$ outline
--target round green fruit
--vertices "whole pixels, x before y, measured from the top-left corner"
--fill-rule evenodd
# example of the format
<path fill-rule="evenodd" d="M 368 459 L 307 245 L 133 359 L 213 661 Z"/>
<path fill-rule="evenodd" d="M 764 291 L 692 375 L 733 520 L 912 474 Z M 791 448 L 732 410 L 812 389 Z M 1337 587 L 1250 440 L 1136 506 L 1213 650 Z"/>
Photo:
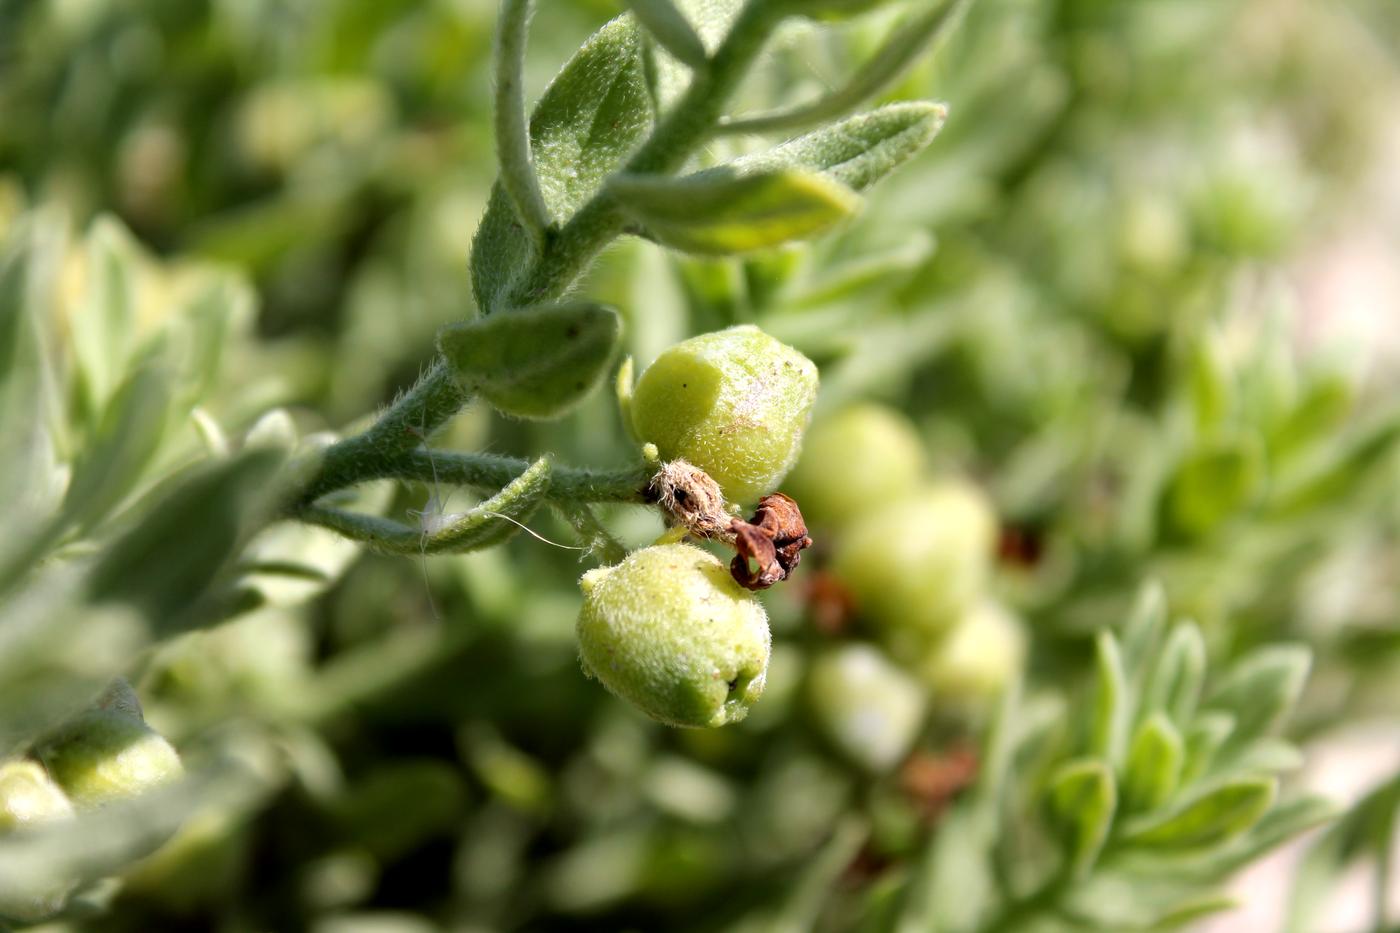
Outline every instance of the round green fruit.
<path fill-rule="evenodd" d="M 853 644 L 825 653 L 814 662 L 809 679 L 811 703 L 821 728 L 836 747 L 858 764 L 875 773 L 887 771 L 902 760 L 916 737 L 924 716 L 925 696 L 920 685 L 888 660 L 873 646 Z"/>
<path fill-rule="evenodd" d="M 854 521 L 838 539 L 833 567 L 854 595 L 859 611 L 901 642 L 907 634 L 921 640 L 942 634 L 972 607 L 984 591 L 990 572 L 997 529 L 996 518 L 986 497 L 977 488 L 965 482 L 945 481 L 922 488 L 905 498 L 890 501 Z"/>
<path fill-rule="evenodd" d="M 765 613 L 757 599 L 733 580 L 727 567 L 711 553 L 689 545 L 668 543 L 636 551 L 619 564 L 590 571 L 581 580 L 584 601 L 576 628 L 584 671 L 602 682 L 612 693 L 632 703 L 652 718 L 674 726 L 713 727 L 741 720 L 762 692 L 772 643 Z"/>
<path fill-rule="evenodd" d="M 731 501 L 750 502 L 775 488 L 796 461 L 818 387 L 817 367 L 805 356 L 749 324 L 688 339 L 664 351 L 641 375 L 630 404 L 635 435 L 642 441 L 655 444 L 663 460 L 683 459 L 710 474 Z"/>
<path fill-rule="evenodd" d="M 180 759 L 172 745 L 139 719 L 115 710 L 98 710 L 85 712 L 63 726 L 35 750 L 36 755 L 79 810 L 90 809 L 147 792 L 176 780 L 184 774 Z"/>
<path fill-rule="evenodd" d="M 806 435 L 802 454 L 785 487 L 800 502 L 804 516 L 815 525 L 844 526 L 865 511 L 911 493 L 919 484 L 926 466 L 924 449 L 914 426 L 901 412 L 875 404 L 858 404 L 845 409 L 834 416 L 817 421 Z"/>
<path fill-rule="evenodd" d="M 938 699 L 975 704 L 981 703 L 1000 695 L 1024 668 L 1026 651 L 1026 636 L 1021 623 L 1005 608 L 988 600 L 980 604 L 955 625 L 931 651 L 922 667 L 923 678 Z"/>

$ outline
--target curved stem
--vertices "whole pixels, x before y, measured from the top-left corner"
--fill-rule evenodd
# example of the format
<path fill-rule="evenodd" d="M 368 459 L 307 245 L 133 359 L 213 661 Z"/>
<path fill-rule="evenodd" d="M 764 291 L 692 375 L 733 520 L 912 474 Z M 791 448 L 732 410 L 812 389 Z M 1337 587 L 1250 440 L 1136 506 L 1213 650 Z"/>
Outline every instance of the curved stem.
<path fill-rule="evenodd" d="M 525 104 L 523 71 L 528 25 L 532 10 L 531 0 L 503 0 L 496 33 L 494 54 L 496 83 L 494 114 L 497 154 L 502 186 L 510 199 L 521 222 L 538 242 L 542 242 L 553 221 L 543 197 L 533 163 Z"/>

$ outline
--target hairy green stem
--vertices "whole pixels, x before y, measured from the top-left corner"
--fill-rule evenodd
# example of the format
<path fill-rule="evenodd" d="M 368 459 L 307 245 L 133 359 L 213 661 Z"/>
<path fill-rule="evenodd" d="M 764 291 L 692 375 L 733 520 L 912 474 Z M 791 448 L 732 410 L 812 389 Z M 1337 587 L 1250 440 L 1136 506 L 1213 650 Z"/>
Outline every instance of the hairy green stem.
<path fill-rule="evenodd" d="M 428 480 L 435 474 L 444 482 L 496 489 L 525 469 L 524 461 L 450 454 L 427 454 L 417 448 L 470 400 L 440 359 L 408 390 L 365 432 L 332 445 L 324 453 L 318 471 L 294 499 L 293 511 L 332 491 L 374 478 L 394 477 Z M 696 72 L 684 97 L 629 161 L 624 171 L 641 174 L 674 172 L 706 138 L 783 14 L 770 0 L 749 0 L 705 69 Z M 503 307 L 530 305 L 554 298 L 567 291 L 604 247 L 624 230 L 624 218 L 611 197 L 601 191 L 550 237 L 520 285 L 502 302 Z M 549 497 L 556 501 L 639 501 L 645 480 L 640 472 L 597 472 L 559 467 Z M 523 43 L 526 0 L 505 0 L 500 40 L 503 50 L 514 55 L 516 39 Z M 512 133 L 524 127 L 514 125 L 512 115 L 498 116 Z M 503 104 L 515 109 L 514 86 Z M 520 135 L 503 145 L 521 146 Z M 498 63 L 498 69 L 510 70 L 511 65 Z M 484 307 L 485 314 L 501 309 Z"/>
<path fill-rule="evenodd" d="M 495 77 L 495 96 L 494 117 L 498 162 L 502 186 L 513 204 L 517 217 L 538 243 L 543 241 L 553 221 L 543 197 L 533 163 L 524 91 L 524 58 L 532 0 L 502 0 L 494 47 Z"/>

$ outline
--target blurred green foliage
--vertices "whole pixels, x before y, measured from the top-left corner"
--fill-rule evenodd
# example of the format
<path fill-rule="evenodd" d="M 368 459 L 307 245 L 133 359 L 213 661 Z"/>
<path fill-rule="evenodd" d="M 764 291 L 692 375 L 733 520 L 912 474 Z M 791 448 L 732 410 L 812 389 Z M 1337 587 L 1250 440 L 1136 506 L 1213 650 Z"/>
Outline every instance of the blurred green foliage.
<path fill-rule="evenodd" d="M 1332 810 L 1292 788 L 1299 756 L 1396 708 L 1399 402 L 1392 374 L 1396 277 L 1380 274 L 1357 312 L 1327 289 L 1354 271 L 1343 248 L 1380 230 L 1394 259 L 1393 123 L 1400 106 L 1400 13 L 1386 0 L 1310 4 L 1299 0 L 977 0 L 935 56 L 919 62 L 884 97 L 948 101 L 946 129 L 831 236 L 737 260 L 676 256 L 637 239 L 612 247 L 580 289 L 622 311 L 626 349 L 643 366 L 683 337 L 754 322 L 821 365 L 817 423 L 871 398 L 905 413 L 922 442 L 929 476 L 970 478 L 986 491 L 1001 525 L 997 565 L 981 594 L 1027 638 L 1025 683 L 1002 700 L 959 697 L 855 605 L 832 562 L 845 531 L 818 523 L 798 577 L 765 595 L 776 643 L 765 694 L 742 725 L 681 732 L 646 721 L 582 676 L 573 637 L 581 554 L 526 536 L 466 557 L 378 557 L 322 528 L 264 521 L 277 504 L 275 476 L 400 392 L 433 356 L 437 331 L 474 313 L 470 244 L 495 179 L 489 67 L 495 7 L 484 0 L 133 0 L 0 3 L 0 500 L 10 505 L 0 556 L 0 755 L 9 756 L 86 705 L 113 676 L 133 679 L 152 725 L 182 751 L 189 781 L 67 829 L 0 840 L 0 880 L 33 865 L 81 868 L 89 878 L 56 930 L 1156 929 L 1225 908 L 1223 877 Z M 880 50 L 901 11 L 890 6 L 833 26 L 794 20 L 739 97 L 738 116 L 811 101 Z M 563 422 L 520 422 L 469 408 L 434 445 L 597 466 L 627 465 L 633 453 L 613 400 L 597 392 Z M 1293 886 L 1250 893 L 1287 903 L 1289 929 L 1310 929 L 1345 868 L 1366 859 L 1388 868 L 1398 800 L 1393 776 L 1325 831 Z M 850 702 L 924 707 L 899 768 L 834 726 L 831 652 L 877 645 L 905 668 L 892 697 L 856 683 Z M 537 11 L 525 78 L 531 99 L 617 4 L 578 0 Z M 412 524 L 411 510 L 460 511 L 468 493 L 382 482 L 355 491 L 355 505 Z M 651 509 L 600 508 L 610 531 L 637 547 L 662 531 Z M 716 137 L 694 169 L 765 148 L 755 136 Z M 529 522 L 544 539 L 574 543 L 572 525 L 542 509 Z M 1172 611 L 1139 602 L 1147 579 L 1158 580 Z M 140 863 L 128 858 L 179 825 L 173 841 Z M 1377 929 L 1386 926 L 1385 871 L 1377 873 Z M 844 470 L 839 456 L 798 475 Z"/>

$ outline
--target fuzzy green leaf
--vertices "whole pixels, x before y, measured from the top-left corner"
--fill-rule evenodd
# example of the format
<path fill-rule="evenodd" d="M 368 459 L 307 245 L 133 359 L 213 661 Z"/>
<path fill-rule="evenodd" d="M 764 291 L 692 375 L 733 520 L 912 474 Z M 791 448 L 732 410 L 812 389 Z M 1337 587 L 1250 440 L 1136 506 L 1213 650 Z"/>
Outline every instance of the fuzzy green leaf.
<path fill-rule="evenodd" d="M 1139 812 L 1153 810 L 1165 804 L 1176 790 L 1180 777 L 1184 754 L 1183 740 L 1171 721 L 1161 713 L 1156 713 L 1147 719 L 1139 729 L 1128 754 L 1123 783 L 1123 801 L 1126 812 Z"/>
<path fill-rule="evenodd" d="M 276 490 L 273 479 L 284 458 L 283 452 L 265 448 L 244 453 L 241 457 L 193 468 L 145 511 L 140 521 L 110 544 L 91 572 L 88 594 L 94 602 L 124 602 L 139 608 L 164 631 L 178 629 L 186 614 L 235 555 L 244 529 L 262 509 L 269 507 Z"/>
<path fill-rule="evenodd" d="M 553 478 L 551 458 L 543 456 L 491 498 L 464 513 L 444 515 L 425 512 L 423 526 L 416 529 L 390 519 L 319 506 L 309 506 L 297 513 L 300 519 L 331 529 L 380 553 L 399 555 L 419 554 L 463 553 L 496 545 L 513 536 L 546 498 Z"/>
<path fill-rule="evenodd" d="M 1131 701 L 1120 649 L 1116 639 L 1109 631 L 1100 631 L 1097 637 L 1095 662 L 1096 680 L 1094 708 L 1090 746 L 1092 753 L 1112 763 L 1120 762 L 1127 737 Z"/>
<path fill-rule="evenodd" d="M 641 58 L 638 30 L 630 17 L 619 17 L 604 26 L 574 55 L 544 92 L 530 119 L 530 148 L 541 193 L 551 216 L 564 223 L 638 147 L 652 128 L 653 116 Z M 482 312 L 488 314 L 505 305 L 510 290 L 536 255 L 536 242 L 517 220 L 512 204 L 501 185 L 496 185 L 472 246 L 471 268 L 474 294 Z"/>
<path fill-rule="evenodd" d="M 1097 759 L 1085 759 L 1063 765 L 1051 779 L 1048 800 L 1050 812 L 1061 829 L 1064 847 L 1074 875 L 1084 877 L 1092 867 L 1107 837 L 1117 806 L 1117 795 L 1112 772 L 1105 762 Z"/>
<path fill-rule="evenodd" d="M 1155 663 L 1144 695 L 1140 716 L 1161 710 L 1175 723 L 1188 722 L 1196 709 L 1205 675 L 1207 659 L 1205 643 L 1198 626 L 1188 622 L 1179 624 L 1173 630 Z"/>
<path fill-rule="evenodd" d="M 1277 794 L 1277 779 L 1261 776 L 1241 778 L 1219 785 L 1165 816 L 1131 829 L 1125 838 L 1131 844 L 1160 849 L 1189 850 L 1210 848 L 1237 836 L 1256 824 L 1272 804 Z"/>
<path fill-rule="evenodd" d="M 732 166 L 744 173 L 785 167 L 820 172 L 857 191 L 868 188 L 926 147 L 942 127 L 947 111 L 943 105 L 924 102 L 910 102 L 891 105 L 846 119 L 791 140 L 769 151 L 736 160 Z"/>
<path fill-rule="evenodd" d="M 666 246 L 694 253 L 720 255 L 744 253 L 814 236 L 858 211 L 862 200 L 846 187 L 819 174 L 783 169 L 737 174 L 731 169 L 721 168 L 678 179 L 650 176 L 618 175 L 609 182 L 608 191 L 649 236 Z"/>
<path fill-rule="evenodd" d="M 1122 644 L 1123 665 L 1128 677 L 1139 683 L 1143 674 L 1158 657 L 1159 644 L 1167 619 L 1167 609 L 1166 596 L 1160 583 L 1153 581 L 1140 587 L 1134 601 L 1133 606 L 1123 627 Z"/>
<path fill-rule="evenodd" d="M 579 404 L 598 384 L 608 369 L 620 331 L 620 320 L 616 312 L 606 306 L 580 301 L 537 306 L 500 313 L 442 329 L 437 343 L 464 392 L 479 394 L 502 413 L 521 418 L 547 419 L 560 417 Z"/>
<path fill-rule="evenodd" d="M 1208 712 L 1198 716 L 1185 737 L 1185 761 L 1182 774 L 1182 785 L 1188 784 L 1206 773 L 1235 728 L 1236 720 L 1233 715 L 1221 712 Z"/>
<path fill-rule="evenodd" d="M 1275 645 L 1261 648 L 1242 659 L 1212 692 L 1205 705 L 1207 709 L 1228 711 L 1235 716 L 1236 724 L 1230 744 L 1237 748 L 1245 742 L 1276 729 L 1294 706 L 1301 692 L 1311 664 L 1311 651 L 1305 645 Z"/>
<path fill-rule="evenodd" d="M 1166 494 L 1165 515 L 1171 529 L 1178 534 L 1190 537 L 1204 536 L 1248 506 L 1256 497 L 1264 478 L 1263 450 L 1254 438 L 1242 438 L 1234 441 L 1216 443 L 1191 453 L 1179 466 Z"/>

